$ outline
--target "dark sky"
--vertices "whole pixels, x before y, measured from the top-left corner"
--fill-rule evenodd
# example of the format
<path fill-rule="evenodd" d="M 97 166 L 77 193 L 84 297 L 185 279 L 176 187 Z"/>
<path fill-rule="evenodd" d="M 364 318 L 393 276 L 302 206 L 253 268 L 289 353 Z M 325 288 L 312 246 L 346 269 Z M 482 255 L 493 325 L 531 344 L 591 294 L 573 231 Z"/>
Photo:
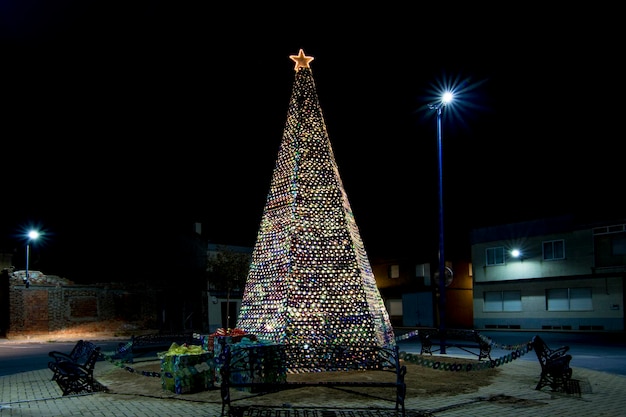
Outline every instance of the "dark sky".
<path fill-rule="evenodd" d="M 562 9 L 531 5 L 491 7 L 416 4 L 330 8 L 311 3 L 278 6 L 238 4 L 219 8 L 198 2 L 24 0 L 0 2 L 0 51 L 3 190 L 1 229 L 5 249 L 24 253 L 24 240 L 17 236 L 31 224 L 39 225 L 47 235 L 37 248 L 41 271 L 78 280 L 86 267 L 96 271 L 120 258 L 118 268 L 128 274 L 141 273 L 144 263 L 167 262 L 169 231 L 199 221 L 211 242 L 253 246 L 285 123 L 295 70 L 289 56 L 301 49 L 315 58 L 311 65 L 327 128 L 344 185 L 369 256 L 437 251 L 438 189 L 436 116 L 426 105 L 435 101 L 435 86 L 455 86 L 458 100 L 444 111 L 443 131 L 445 226 L 449 252 L 461 256 L 469 251 L 469 231 L 476 227 L 574 212 L 592 216 L 624 214 L 621 109 L 623 38 L 615 9 Z"/>

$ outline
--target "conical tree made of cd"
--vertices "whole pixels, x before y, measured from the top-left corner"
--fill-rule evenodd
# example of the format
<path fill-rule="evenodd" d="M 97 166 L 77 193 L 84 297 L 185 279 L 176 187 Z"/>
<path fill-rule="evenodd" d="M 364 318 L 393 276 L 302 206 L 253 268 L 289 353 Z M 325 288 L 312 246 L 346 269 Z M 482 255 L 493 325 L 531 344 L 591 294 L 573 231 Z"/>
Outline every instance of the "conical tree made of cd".
<path fill-rule="evenodd" d="M 287 119 L 253 252 L 238 319 L 237 327 L 265 341 L 285 345 L 288 369 L 304 371 L 346 365 L 335 361 L 359 361 L 360 356 L 369 354 L 373 348 L 395 346 L 393 330 L 381 296 L 345 190 L 340 177 L 316 91 L 316 87 L 309 64 L 313 59 L 300 50 L 300 55 L 290 57 L 295 63 L 295 79 L 288 108 Z M 338 359 L 334 356 L 336 351 L 352 352 Z"/>

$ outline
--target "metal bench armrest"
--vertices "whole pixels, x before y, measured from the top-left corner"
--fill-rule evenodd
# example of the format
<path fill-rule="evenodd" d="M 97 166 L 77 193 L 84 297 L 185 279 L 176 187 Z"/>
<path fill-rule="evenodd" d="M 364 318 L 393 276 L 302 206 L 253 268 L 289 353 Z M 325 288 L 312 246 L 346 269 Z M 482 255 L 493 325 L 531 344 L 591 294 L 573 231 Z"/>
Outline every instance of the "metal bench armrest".
<path fill-rule="evenodd" d="M 562 347 L 555 349 L 548 350 L 548 358 L 551 359 L 561 357 L 565 355 L 569 350 L 569 346 L 562 346 Z"/>

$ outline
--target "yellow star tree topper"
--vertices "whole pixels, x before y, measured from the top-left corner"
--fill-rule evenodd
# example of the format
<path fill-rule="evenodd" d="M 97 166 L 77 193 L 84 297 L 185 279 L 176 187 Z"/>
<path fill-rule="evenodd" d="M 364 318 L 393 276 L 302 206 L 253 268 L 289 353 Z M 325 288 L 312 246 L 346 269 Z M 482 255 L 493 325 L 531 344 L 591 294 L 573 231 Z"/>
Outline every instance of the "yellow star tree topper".
<path fill-rule="evenodd" d="M 300 49 L 298 55 L 290 55 L 289 58 L 295 62 L 295 68 L 296 72 L 299 68 L 310 68 L 309 63 L 315 58 L 308 56 L 305 55 L 303 49 Z"/>

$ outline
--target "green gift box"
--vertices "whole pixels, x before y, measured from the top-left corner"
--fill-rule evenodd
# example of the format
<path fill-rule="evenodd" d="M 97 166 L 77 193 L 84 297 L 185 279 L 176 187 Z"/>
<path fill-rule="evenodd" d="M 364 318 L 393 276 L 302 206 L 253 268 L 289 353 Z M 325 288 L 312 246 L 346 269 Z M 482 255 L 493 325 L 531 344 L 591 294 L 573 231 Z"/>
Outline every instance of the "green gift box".
<path fill-rule="evenodd" d="M 231 374 L 231 382 L 236 383 L 241 382 L 264 383 L 280 383 L 286 381 L 286 371 L 285 364 L 286 362 L 284 345 L 261 343 L 240 343 L 233 346 L 233 358 L 239 366 L 236 367 Z M 264 388 L 253 387 L 238 387 L 238 391 L 259 392 Z"/>
<path fill-rule="evenodd" d="M 169 355 L 161 352 L 158 356 L 161 360 L 161 382 L 163 389 L 179 394 L 200 392 L 208 389 L 213 386 L 214 374 L 215 370 L 212 353 L 208 352 L 207 353 L 197 354 Z"/>

